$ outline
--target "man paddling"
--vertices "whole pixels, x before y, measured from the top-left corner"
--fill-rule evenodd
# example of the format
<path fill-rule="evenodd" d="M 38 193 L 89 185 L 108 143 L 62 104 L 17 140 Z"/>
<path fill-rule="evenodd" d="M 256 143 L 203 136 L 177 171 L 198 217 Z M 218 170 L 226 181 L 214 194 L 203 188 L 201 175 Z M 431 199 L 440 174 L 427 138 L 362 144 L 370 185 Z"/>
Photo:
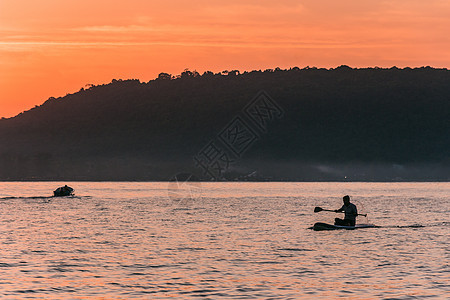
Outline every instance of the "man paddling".
<path fill-rule="evenodd" d="M 350 203 L 350 197 L 347 195 L 343 197 L 343 199 L 344 205 L 339 209 L 335 210 L 335 212 L 344 212 L 345 214 L 344 219 L 336 218 L 335 219 L 335 225 L 348 226 L 355 226 L 357 213 L 357 208 L 354 204 Z"/>

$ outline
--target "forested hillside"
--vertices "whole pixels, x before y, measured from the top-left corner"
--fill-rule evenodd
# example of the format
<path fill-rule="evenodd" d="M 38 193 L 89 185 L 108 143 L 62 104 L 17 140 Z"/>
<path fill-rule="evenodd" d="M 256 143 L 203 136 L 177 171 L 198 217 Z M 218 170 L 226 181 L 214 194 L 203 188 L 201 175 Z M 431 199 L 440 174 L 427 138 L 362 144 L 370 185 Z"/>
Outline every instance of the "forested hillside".
<path fill-rule="evenodd" d="M 245 72 L 231 71 L 217 74 L 206 71 L 203 75 L 187 70 L 178 76 L 162 73 L 157 79 L 144 83 L 137 80 L 114 80 L 109 84 L 90 87 L 60 98 L 50 98 L 42 104 L 13 118 L 0 120 L 0 180 L 166 180 L 180 172 L 194 173 L 200 178 L 208 180 L 211 176 L 196 164 L 193 159 L 212 141 L 217 139 L 236 117 L 245 116 L 245 108 L 262 89 L 270 96 L 269 102 L 281 109 L 276 116 L 266 109 L 267 125 L 263 128 L 254 128 L 255 137 L 251 145 L 230 160 L 221 173 L 221 179 L 242 180 L 450 180 L 450 70 L 428 68 L 354 69 L 342 66 L 335 69 L 300 68 Z"/>

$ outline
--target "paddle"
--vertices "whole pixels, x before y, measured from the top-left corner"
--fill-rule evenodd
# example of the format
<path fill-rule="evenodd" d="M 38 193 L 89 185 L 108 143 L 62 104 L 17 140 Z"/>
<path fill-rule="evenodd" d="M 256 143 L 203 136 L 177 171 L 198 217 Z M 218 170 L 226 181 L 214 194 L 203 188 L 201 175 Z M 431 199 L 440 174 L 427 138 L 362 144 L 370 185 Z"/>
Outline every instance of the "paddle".
<path fill-rule="evenodd" d="M 320 207 L 315 207 L 314 210 L 315 213 L 323 211 L 335 212 L 335 210 L 332 210 L 324 209 Z M 365 217 L 368 215 L 366 214 L 358 214 L 358 216 L 360 215 Z"/>
<path fill-rule="evenodd" d="M 315 207 L 314 211 L 315 213 L 323 211 L 325 211 L 336 212 L 333 210 L 324 209 L 320 207 Z"/>

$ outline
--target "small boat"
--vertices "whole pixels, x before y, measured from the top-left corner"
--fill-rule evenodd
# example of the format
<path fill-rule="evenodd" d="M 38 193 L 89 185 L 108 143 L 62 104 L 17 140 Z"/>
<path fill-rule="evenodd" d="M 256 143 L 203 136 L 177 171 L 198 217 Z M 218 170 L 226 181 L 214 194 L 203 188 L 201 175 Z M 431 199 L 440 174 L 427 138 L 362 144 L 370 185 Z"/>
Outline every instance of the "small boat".
<path fill-rule="evenodd" d="M 378 226 L 371 224 L 358 224 L 354 226 L 349 226 L 335 225 L 324 223 L 318 222 L 317 224 L 316 222 L 312 228 L 312 229 L 316 231 L 331 230 L 345 229 L 350 230 L 364 228 L 374 228 Z"/>
<path fill-rule="evenodd" d="M 53 193 L 54 193 L 54 197 L 60 197 L 69 196 L 73 196 L 74 194 L 74 189 L 66 185 L 65 186 L 57 188 Z"/>

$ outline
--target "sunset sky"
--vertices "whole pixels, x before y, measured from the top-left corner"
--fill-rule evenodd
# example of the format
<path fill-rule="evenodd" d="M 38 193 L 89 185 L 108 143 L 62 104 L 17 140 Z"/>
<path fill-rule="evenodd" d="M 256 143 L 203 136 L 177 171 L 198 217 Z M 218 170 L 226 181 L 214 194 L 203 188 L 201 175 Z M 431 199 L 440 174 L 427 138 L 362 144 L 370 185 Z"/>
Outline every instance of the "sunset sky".
<path fill-rule="evenodd" d="M 344 64 L 354 67 L 428 66 L 450 68 L 450 1 L 446 0 L 276 0 L 220 1 L 216 0 L 184 1 L 179 0 L 163 1 L 139 0 L 118 1 L 112 0 L 0 0 L 0 117 L 10 117 L 42 103 L 51 96 L 59 97 L 77 91 L 87 84 L 109 83 L 113 79 L 136 78 L 146 82 L 162 72 L 178 74 L 187 68 L 201 72 L 208 70 L 216 72 L 233 69 L 245 70 L 315 66 L 329 68 Z"/>

